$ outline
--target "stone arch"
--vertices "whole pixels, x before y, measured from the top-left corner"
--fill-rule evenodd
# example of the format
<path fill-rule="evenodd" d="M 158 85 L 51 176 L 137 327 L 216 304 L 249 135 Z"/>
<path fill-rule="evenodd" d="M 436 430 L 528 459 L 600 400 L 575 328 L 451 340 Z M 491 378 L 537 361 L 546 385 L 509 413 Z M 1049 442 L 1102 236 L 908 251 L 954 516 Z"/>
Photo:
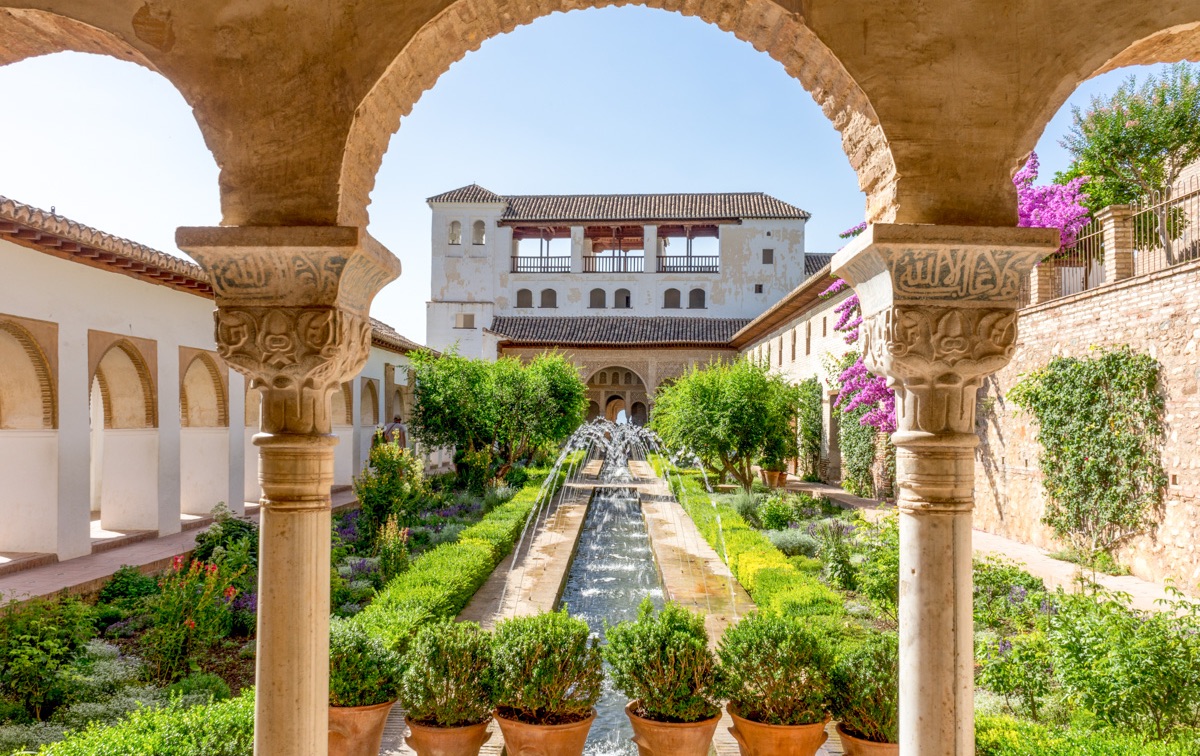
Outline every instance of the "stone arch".
<path fill-rule="evenodd" d="M 402 422 L 406 417 L 406 409 L 404 393 L 400 387 L 397 387 L 393 390 L 391 404 L 391 410 L 388 417 L 389 423 L 397 417 L 401 418 Z"/>
<path fill-rule="evenodd" d="M 346 142 L 339 183 L 339 222 L 346 225 L 368 225 L 369 196 L 391 137 L 419 99 L 449 67 L 488 40 L 553 13 L 623 4 L 615 0 L 527 0 L 516 4 L 498 0 L 457 0 L 417 31 L 359 103 Z M 873 221 L 891 221 L 895 215 L 895 186 L 898 176 L 889 144 L 870 100 L 839 59 L 805 23 L 801 14 L 790 11 L 773 0 L 747 0 L 734 4 L 721 0 L 701 0 L 683 5 L 676 0 L 646 0 L 640 5 L 701 18 L 771 56 L 810 93 L 840 135 L 843 149 L 857 175 L 860 189 L 867 195 L 867 217 Z"/>
<path fill-rule="evenodd" d="M 182 427 L 227 427 L 229 422 L 226 392 L 220 369 L 214 358 L 207 354 L 202 353 L 197 355 L 191 360 L 183 374 L 180 384 L 180 418 Z"/>
<path fill-rule="evenodd" d="M 617 422 L 619 416 L 624 412 L 627 422 L 629 416 L 624 397 L 617 395 L 612 395 L 605 401 L 605 415 L 606 419 L 612 422 Z"/>
<path fill-rule="evenodd" d="M 56 388 L 49 361 L 32 334 L 25 327 L 12 320 L 0 318 L 0 429 L 52 429 L 57 427 L 57 403 Z"/>
<path fill-rule="evenodd" d="M 360 420 L 360 425 L 367 427 L 373 427 L 379 425 L 379 395 L 375 379 L 365 379 L 362 386 Z"/>
<path fill-rule="evenodd" d="M 638 370 L 618 365 L 607 364 L 591 370 L 585 374 L 585 383 L 593 383 L 593 379 L 600 379 L 597 385 L 609 385 L 608 381 L 603 379 L 610 377 L 612 385 L 620 385 L 622 375 L 629 373 L 633 380 L 633 385 L 645 385 L 645 381 L 641 374 Z"/>
<path fill-rule="evenodd" d="M 647 423 L 648 415 L 647 408 L 645 403 L 638 401 L 632 403 L 630 410 L 630 420 L 634 425 L 643 426 Z"/>
<path fill-rule="evenodd" d="M 93 379 L 98 383 L 104 406 L 104 424 L 106 429 L 118 429 L 153 428 L 158 426 L 157 403 L 152 376 L 146 360 L 137 347 L 127 340 L 121 339 L 109 346 L 100 359 L 93 373 Z"/>
<path fill-rule="evenodd" d="M 333 392 L 331 398 L 331 417 L 333 424 L 349 426 L 353 425 L 354 421 L 352 412 L 353 402 L 352 389 L 349 383 L 341 383 L 340 389 Z"/>

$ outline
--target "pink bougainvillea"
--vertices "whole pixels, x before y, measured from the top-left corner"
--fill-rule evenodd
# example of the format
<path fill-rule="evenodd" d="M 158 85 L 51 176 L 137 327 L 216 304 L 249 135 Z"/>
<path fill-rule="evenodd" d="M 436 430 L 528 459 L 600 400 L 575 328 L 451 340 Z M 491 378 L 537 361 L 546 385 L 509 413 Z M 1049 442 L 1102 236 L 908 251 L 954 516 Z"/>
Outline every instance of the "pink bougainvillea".
<path fill-rule="evenodd" d="M 1061 249 L 1074 245 L 1080 232 L 1090 221 L 1089 211 L 1083 204 L 1087 196 L 1081 187 L 1087 182 L 1087 177 L 1076 178 L 1065 184 L 1055 184 L 1035 186 L 1039 170 L 1039 162 L 1036 153 L 1031 153 L 1026 165 L 1012 178 L 1018 193 L 1018 225 L 1024 227 L 1038 227 L 1059 228 Z"/>
<path fill-rule="evenodd" d="M 871 409 L 859 419 L 861 424 L 870 426 L 882 432 L 893 433 L 896 429 L 895 393 L 888 387 L 886 378 L 873 375 L 867 370 L 861 356 L 839 376 L 840 390 L 835 403 L 845 414 L 863 406 Z M 859 328 L 862 324 L 861 307 L 858 295 L 853 293 L 834 308 L 839 317 L 833 329 L 843 334 L 846 344 L 855 344 L 859 338 Z M 848 289 L 848 283 L 842 279 L 837 279 L 819 295 L 824 299 Z"/>

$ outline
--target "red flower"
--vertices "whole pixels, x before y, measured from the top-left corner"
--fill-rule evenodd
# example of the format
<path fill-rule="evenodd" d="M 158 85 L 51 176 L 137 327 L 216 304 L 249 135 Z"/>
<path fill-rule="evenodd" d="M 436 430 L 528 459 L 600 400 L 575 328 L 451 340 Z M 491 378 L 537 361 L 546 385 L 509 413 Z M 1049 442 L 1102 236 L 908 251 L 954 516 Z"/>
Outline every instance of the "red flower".
<path fill-rule="evenodd" d="M 184 621 L 185 626 L 193 630 L 196 626 L 196 622 L 190 618 Z"/>
<path fill-rule="evenodd" d="M 183 555 L 178 555 L 173 558 L 172 563 L 172 569 L 175 571 L 179 571 L 182 567 L 184 558 Z"/>
<path fill-rule="evenodd" d="M 235 595 L 237 591 L 234 586 L 227 586 L 224 592 L 225 599 L 232 599 Z"/>
<path fill-rule="evenodd" d="M 207 565 L 207 570 L 210 575 L 215 575 L 218 570 L 218 566 L 215 563 Z"/>

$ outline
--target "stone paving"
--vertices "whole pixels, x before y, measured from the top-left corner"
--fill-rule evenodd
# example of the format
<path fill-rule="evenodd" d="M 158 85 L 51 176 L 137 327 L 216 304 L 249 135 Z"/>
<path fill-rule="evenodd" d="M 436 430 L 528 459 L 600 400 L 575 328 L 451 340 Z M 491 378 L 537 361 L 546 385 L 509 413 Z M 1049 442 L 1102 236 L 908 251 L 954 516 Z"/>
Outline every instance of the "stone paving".
<path fill-rule="evenodd" d="M 209 520 L 188 523 L 187 529 L 179 533 L 159 538 L 152 537 L 146 538 L 139 533 L 127 539 L 95 546 L 92 554 L 63 562 L 55 561 L 0 575 L 0 598 L 6 601 L 12 599 L 22 600 L 55 594 L 64 591 L 73 594 L 85 594 L 97 591 L 116 570 L 125 565 L 137 566 L 142 572 L 148 574 L 166 568 L 175 556 L 189 553 L 194 548 L 196 535 Z M 333 492 L 333 506 L 335 510 L 351 506 L 357 502 L 351 489 Z M 250 519 L 257 521 L 257 504 L 247 503 L 247 511 Z"/>

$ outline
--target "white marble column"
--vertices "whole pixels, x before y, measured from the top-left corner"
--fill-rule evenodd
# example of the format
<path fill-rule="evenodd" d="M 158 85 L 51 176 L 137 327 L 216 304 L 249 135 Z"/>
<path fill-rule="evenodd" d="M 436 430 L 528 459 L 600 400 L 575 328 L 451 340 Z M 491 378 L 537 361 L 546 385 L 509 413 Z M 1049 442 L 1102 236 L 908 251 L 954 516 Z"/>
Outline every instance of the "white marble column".
<path fill-rule="evenodd" d="M 974 753 L 971 514 L 973 506 L 976 391 L 984 378 L 1009 363 L 1016 344 L 1019 284 L 1039 259 L 1057 247 L 1058 230 L 1047 229 L 874 224 L 833 258 L 833 274 L 849 281 L 861 298 L 864 320 L 861 346 L 868 369 L 887 378 L 897 395 L 896 470 L 900 516 L 900 752 L 902 756 L 970 756 Z"/>
<path fill-rule="evenodd" d="M 370 301 L 385 284 L 399 275 L 399 261 L 362 229 L 353 227 L 221 227 L 178 229 L 177 240 L 208 272 L 216 297 L 216 338 L 220 355 L 262 392 L 261 432 L 253 440 L 259 448 L 262 498 L 259 574 L 255 720 L 255 756 L 325 756 L 327 749 L 330 505 L 336 438 L 332 434 L 330 394 L 362 367 L 370 351 L 371 329 L 368 313 Z"/>

